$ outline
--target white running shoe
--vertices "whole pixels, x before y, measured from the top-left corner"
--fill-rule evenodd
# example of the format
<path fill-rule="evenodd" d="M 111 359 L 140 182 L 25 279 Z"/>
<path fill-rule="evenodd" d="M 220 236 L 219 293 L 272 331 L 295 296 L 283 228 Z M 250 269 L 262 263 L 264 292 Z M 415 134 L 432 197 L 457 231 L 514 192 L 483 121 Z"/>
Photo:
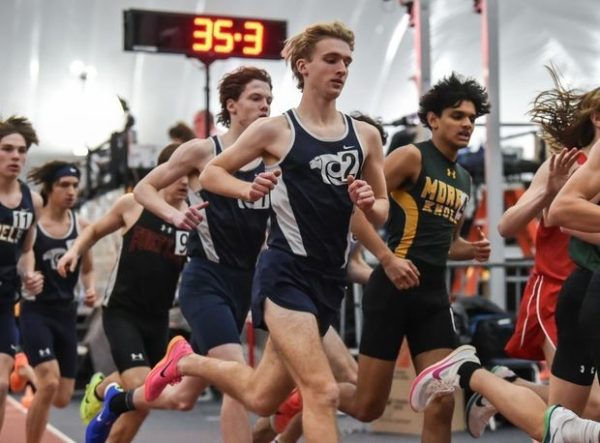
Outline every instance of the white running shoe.
<path fill-rule="evenodd" d="M 595 421 L 584 419 L 577 416 L 574 412 L 559 405 L 555 405 L 548 408 L 544 416 L 545 426 L 543 443 L 600 443 L 600 423 Z"/>
<path fill-rule="evenodd" d="M 492 404 L 479 393 L 474 393 L 467 403 L 465 411 L 466 423 L 466 427 L 469 434 L 474 438 L 480 438 L 488 425 L 495 430 L 495 424 L 494 417 L 498 411 Z M 505 366 L 497 365 L 492 368 L 491 372 L 504 379 L 509 379 L 517 376 L 512 370 Z"/>
<path fill-rule="evenodd" d="M 432 399 L 444 395 L 452 394 L 459 385 L 459 378 L 457 371 L 463 363 L 469 361 L 480 364 L 475 348 L 470 345 L 464 345 L 459 347 L 442 360 L 428 367 L 421 372 L 412 383 L 410 394 L 410 404 L 412 409 L 417 412 L 423 411 Z"/>

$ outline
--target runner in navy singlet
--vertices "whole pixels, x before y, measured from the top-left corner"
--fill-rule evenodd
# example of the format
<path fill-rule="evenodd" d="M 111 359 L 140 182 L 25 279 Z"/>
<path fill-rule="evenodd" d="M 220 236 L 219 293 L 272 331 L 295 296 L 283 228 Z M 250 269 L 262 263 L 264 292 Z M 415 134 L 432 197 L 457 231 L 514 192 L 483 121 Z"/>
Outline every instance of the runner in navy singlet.
<path fill-rule="evenodd" d="M 41 291 L 43 283 L 43 277 L 41 273 L 34 271 L 35 261 L 32 249 L 36 216 L 42 205 L 42 200 L 39 194 L 30 191 L 27 185 L 17 179 L 22 171 L 30 145 L 39 143 L 36 134 L 28 119 L 20 117 L 10 117 L 4 121 L 0 120 L 0 383 L 8 387 L 9 376 L 13 366 L 15 351 L 17 347 L 17 334 L 14 313 L 14 305 L 18 298 L 22 283 L 29 294 L 35 295 Z M 0 431 L 3 425 L 7 389 L 0 389 Z"/>
<path fill-rule="evenodd" d="M 27 412 L 26 429 L 27 442 L 41 442 L 48 420 L 51 405 L 64 409 L 70 402 L 75 384 L 77 357 L 77 342 L 76 323 L 77 305 L 74 292 L 80 273 L 78 269 L 65 279 L 58 274 L 56 267 L 59 259 L 74 242 L 80 231 L 88 225 L 87 221 L 79 218 L 72 209 L 77 200 L 80 171 L 75 165 L 62 161 L 52 161 L 32 170 L 27 176 L 31 182 L 42 185 L 41 192 L 44 204 L 37 224 L 34 247 L 36 269 L 44 275 L 44 284 L 42 292 L 32 297 L 26 297 L 21 301 L 20 328 L 24 350 L 36 375 L 36 393 Z M 85 294 L 84 304 L 92 307 L 96 299 L 91 254 L 87 253 L 82 261 L 81 276 Z"/>
<path fill-rule="evenodd" d="M 229 198 L 208 192 L 200 187 L 196 177 L 210 159 L 228 149 L 250 123 L 269 114 L 272 97 L 270 77 L 266 71 L 252 67 L 242 67 L 225 75 L 219 83 L 221 110 L 219 121 L 230 129 L 224 134 L 203 139 L 194 139 L 182 145 L 167 164 L 152 171 L 134 189 L 135 196 L 149 211 L 178 227 L 191 230 L 187 246 L 189 259 L 182 274 L 179 297 L 182 312 L 191 327 L 193 346 L 197 352 L 222 359 L 243 362 L 245 358 L 239 338 L 250 308 L 252 278 L 257 256 L 264 242 L 270 206 L 268 197 L 254 202 Z M 200 378 L 189 377 L 180 385 L 168 390 L 155 401 L 145 401 L 143 388 L 127 392 L 124 396 L 131 396 L 124 408 L 113 409 L 110 405 L 106 408 L 112 415 L 131 410 L 146 411 L 151 408 L 188 410 L 193 407 L 207 383 Z M 225 394 L 221 412 L 221 433 L 224 442 L 251 442 L 251 430 L 247 412 L 241 404 Z M 165 204 L 157 191 L 183 176 L 190 178 L 189 200 L 192 205 L 187 211 L 177 211 Z M 238 179 L 250 182 L 264 171 L 264 164 L 260 160 L 251 162 L 235 175 Z M 96 428 L 91 422 L 87 435 L 94 435 L 94 442 L 101 441 L 102 428 Z M 96 389 L 101 395 L 104 383 Z M 120 401 L 121 396 L 117 395 L 115 401 Z"/>
<path fill-rule="evenodd" d="M 303 95 L 299 106 L 279 116 L 258 121 L 249 127 L 233 146 L 214 159 L 201 174 L 201 184 L 206 190 L 255 203 L 270 194 L 273 215 L 267 250 L 260 257 L 253 285 L 253 319 L 259 326 L 268 327 L 270 334 L 261 361 L 255 370 L 243 364 L 227 363 L 190 353 L 183 339 L 174 344 L 162 364 L 155 367 L 146 381 L 146 394 L 153 398 L 169 383 L 182 375 L 192 375 L 202 377 L 242 402 L 250 409 L 262 415 L 271 414 L 296 384 L 302 394 L 304 435 L 307 442 L 327 442 L 338 441 L 335 419 L 338 389 L 321 342 L 321 337 L 327 330 L 342 298 L 349 246 L 350 218 L 353 211 L 363 211 L 369 220 L 378 225 L 384 223 L 388 208 L 382 169 L 382 148 L 378 131 L 367 123 L 356 121 L 336 110 L 336 101 L 346 82 L 355 36 L 345 25 L 335 22 L 310 26 L 286 43 L 283 54 L 290 63 Z M 261 157 L 267 166 L 267 172 L 258 175 L 251 184 L 237 179 L 232 175 L 244 165 Z"/>

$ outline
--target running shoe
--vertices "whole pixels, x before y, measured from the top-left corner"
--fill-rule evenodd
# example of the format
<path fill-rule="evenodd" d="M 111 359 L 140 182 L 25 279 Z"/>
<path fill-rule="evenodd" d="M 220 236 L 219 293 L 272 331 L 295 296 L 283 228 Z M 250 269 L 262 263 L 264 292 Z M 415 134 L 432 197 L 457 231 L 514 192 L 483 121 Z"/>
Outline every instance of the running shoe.
<path fill-rule="evenodd" d="M 28 365 L 28 360 L 24 352 L 18 352 L 15 357 L 14 367 L 10 375 L 10 388 L 13 393 L 20 392 L 24 390 L 28 382 L 27 378 L 22 375 L 20 369 L 23 367 Z"/>
<path fill-rule="evenodd" d="M 292 418 L 298 414 L 302 409 L 302 398 L 298 389 L 294 389 L 284 402 L 279 406 L 275 414 L 271 416 L 271 425 L 274 431 L 278 434 L 283 433 Z"/>
<path fill-rule="evenodd" d="M 478 438 L 482 436 L 488 424 L 494 430 L 495 424 L 494 417 L 498 411 L 492 404 L 479 393 L 473 393 L 466 405 L 465 413 L 467 432 L 474 438 Z M 512 370 L 505 366 L 497 365 L 492 368 L 491 372 L 504 379 L 510 379 L 517 376 Z"/>
<path fill-rule="evenodd" d="M 188 342 L 181 336 L 175 336 L 169 343 L 166 354 L 163 358 L 150 372 L 146 378 L 144 386 L 144 392 L 146 401 L 152 401 L 158 398 L 167 385 L 178 384 L 181 380 L 181 375 L 177 369 L 177 364 L 180 359 L 194 352 Z"/>
<path fill-rule="evenodd" d="M 96 372 L 91 378 L 85 389 L 85 392 L 80 404 L 80 417 L 83 423 L 87 425 L 92 419 L 99 412 L 102 407 L 102 400 L 100 400 L 96 394 L 96 389 L 100 383 L 104 380 L 104 375 L 100 372 Z"/>
<path fill-rule="evenodd" d="M 456 349 L 446 357 L 438 362 L 424 369 L 416 378 L 412 384 L 410 392 L 410 404 L 412 409 L 417 412 L 423 411 L 432 399 L 444 395 L 452 394 L 459 385 L 459 379 L 458 370 L 462 364 L 469 361 L 480 364 L 475 348 L 470 345 L 462 345 Z"/>
<path fill-rule="evenodd" d="M 110 383 L 106 389 L 104 395 L 104 400 L 103 405 L 99 413 L 91 420 L 86 428 L 85 439 L 85 443 L 104 443 L 109 436 L 112 426 L 119 416 L 111 410 L 110 405 L 111 399 L 116 395 L 124 391 L 115 383 Z"/>
<path fill-rule="evenodd" d="M 545 429 L 542 443 L 596 443 L 600 442 L 600 423 L 595 421 L 580 418 L 574 412 L 559 405 L 553 405 L 547 409 L 544 418 Z"/>

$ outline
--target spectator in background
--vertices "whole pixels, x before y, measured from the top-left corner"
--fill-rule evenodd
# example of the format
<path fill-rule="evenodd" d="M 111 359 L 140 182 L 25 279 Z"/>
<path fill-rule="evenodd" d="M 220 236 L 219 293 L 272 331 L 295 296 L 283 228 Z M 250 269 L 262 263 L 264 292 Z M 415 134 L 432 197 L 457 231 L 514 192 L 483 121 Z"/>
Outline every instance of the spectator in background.
<path fill-rule="evenodd" d="M 169 128 L 168 133 L 170 139 L 172 143 L 181 144 L 194 138 L 196 138 L 194 131 L 187 125 L 183 122 L 179 121 L 173 126 Z"/>
<path fill-rule="evenodd" d="M 208 110 L 208 132 L 207 129 L 207 124 L 206 110 L 202 109 L 195 114 L 193 121 L 194 131 L 196 135 L 196 138 L 204 139 L 217 133 L 213 114 Z"/>

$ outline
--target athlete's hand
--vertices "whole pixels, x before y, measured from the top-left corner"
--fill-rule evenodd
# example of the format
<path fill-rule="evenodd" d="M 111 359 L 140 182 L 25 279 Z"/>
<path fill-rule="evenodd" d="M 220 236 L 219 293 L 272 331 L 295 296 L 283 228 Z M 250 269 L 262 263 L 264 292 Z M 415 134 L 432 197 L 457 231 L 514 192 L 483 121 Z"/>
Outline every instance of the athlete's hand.
<path fill-rule="evenodd" d="M 190 230 L 194 229 L 204 218 L 201 210 L 208 206 L 208 202 L 203 202 L 198 204 L 189 206 L 184 212 L 177 211 L 173 217 L 168 221 L 176 227 L 181 229 Z"/>
<path fill-rule="evenodd" d="M 364 212 L 369 211 L 373 206 L 375 202 L 375 197 L 371 187 L 365 180 L 358 180 L 350 174 L 347 179 L 348 187 L 348 192 L 353 203 Z"/>
<path fill-rule="evenodd" d="M 85 290 L 84 300 L 83 301 L 84 305 L 90 307 L 94 307 L 95 303 L 97 299 L 97 294 L 95 290 L 95 288 L 89 288 Z"/>
<path fill-rule="evenodd" d="M 271 172 L 263 172 L 257 175 L 256 176 L 250 186 L 245 200 L 253 202 L 261 199 L 271 192 L 278 182 L 278 178 L 281 174 L 281 170 L 276 170 Z"/>
<path fill-rule="evenodd" d="M 570 176 L 574 171 L 573 165 L 577 162 L 580 152 L 577 148 L 570 148 L 572 149 L 563 148 L 559 154 L 552 154 L 549 164 L 549 171 L 547 183 L 547 191 L 552 195 L 556 195 L 564 185 Z"/>
<path fill-rule="evenodd" d="M 35 296 L 42 292 L 44 279 L 43 274 L 39 271 L 36 271 L 25 274 L 22 279 L 24 287 L 27 293 L 31 296 Z"/>
<path fill-rule="evenodd" d="M 57 264 L 57 272 L 61 277 L 66 278 L 68 272 L 74 272 L 78 263 L 79 259 L 79 255 L 72 250 L 70 248 L 59 260 Z"/>
<path fill-rule="evenodd" d="M 392 254 L 390 254 L 380 262 L 385 272 L 388 277 L 396 287 L 398 289 L 402 290 L 418 286 L 420 283 L 420 274 L 418 269 L 412 262 L 411 260 L 400 258 Z"/>
<path fill-rule="evenodd" d="M 471 243 L 474 249 L 474 259 L 480 262 L 484 262 L 488 260 L 491 252 L 491 248 L 489 240 L 484 233 L 482 229 L 478 225 L 479 236 L 480 234 L 480 240 Z"/>

